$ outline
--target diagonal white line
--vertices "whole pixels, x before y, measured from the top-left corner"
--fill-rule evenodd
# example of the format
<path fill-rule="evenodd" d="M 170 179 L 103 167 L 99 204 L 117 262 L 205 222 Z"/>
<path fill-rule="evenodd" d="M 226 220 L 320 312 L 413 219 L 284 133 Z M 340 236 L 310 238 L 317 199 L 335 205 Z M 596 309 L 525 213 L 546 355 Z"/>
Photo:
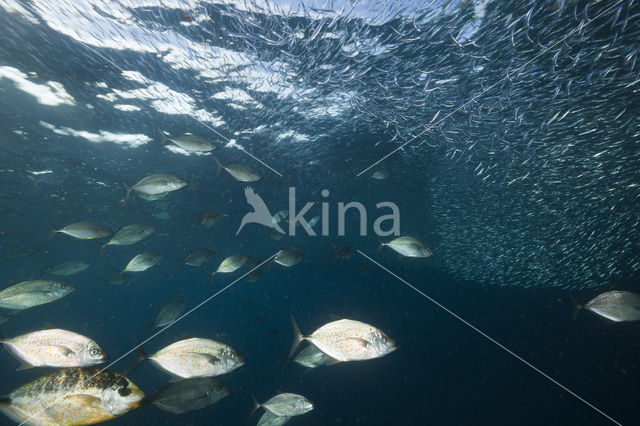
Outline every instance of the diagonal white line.
<path fill-rule="evenodd" d="M 446 312 L 494 344 L 553 383 L 585 404 L 618 426 L 623 426 L 617 421 L 570 389 L 547 374 L 488 335 L 481 330 L 429 296 L 381 264 L 365 254 L 361 251 L 357 250 L 358 253 L 391 275 L 413 290 L 427 299 L 438 307 Z"/>
<path fill-rule="evenodd" d="M 515 71 L 511 73 L 507 72 L 505 76 L 495 82 L 450 112 L 434 123 L 430 124 L 423 130 L 395 149 L 384 156 L 380 159 L 363 170 L 356 175 L 358 177 L 386 159 L 419 137 L 423 135 L 428 131 L 436 127 L 454 114 L 462 109 L 470 103 L 475 101 L 489 91 L 504 81 L 511 78 L 512 75 L 516 75 L 521 72 L 524 68 L 541 56 L 565 41 L 571 36 L 595 20 L 598 19 L 622 3 L 625 0 L 619 0 L 591 19 L 568 32 L 567 35 L 547 48 L 544 49 L 538 54 L 526 62 Z M 425 143 L 425 140 L 417 144 L 419 146 Z"/>
<path fill-rule="evenodd" d="M 121 360 L 171 327 L 225 291 L 254 271 L 277 256 L 282 251 L 280 250 L 226 286 L 219 290 L 179 317 L 174 321 L 164 327 L 152 335 L 129 350 L 88 378 L 83 380 L 82 384 L 92 380 L 94 378 Z M 24 421 L 17 426 L 23 426 L 35 417 L 43 412 L 54 403 L 61 401 L 63 399 L 59 399 L 49 404 L 45 405 L 42 409 L 31 415 Z"/>

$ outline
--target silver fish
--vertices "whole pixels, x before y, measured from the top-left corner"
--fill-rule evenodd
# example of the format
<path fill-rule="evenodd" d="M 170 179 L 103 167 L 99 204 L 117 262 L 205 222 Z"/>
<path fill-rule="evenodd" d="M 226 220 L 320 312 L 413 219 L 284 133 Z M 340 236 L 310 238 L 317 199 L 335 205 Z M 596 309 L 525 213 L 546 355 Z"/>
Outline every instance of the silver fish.
<path fill-rule="evenodd" d="M 180 262 L 180 266 L 184 265 L 184 264 L 192 266 L 198 267 L 203 265 L 215 257 L 216 253 L 215 251 L 206 249 L 194 249 L 189 252 L 185 260 Z"/>
<path fill-rule="evenodd" d="M 99 423 L 119 417 L 139 407 L 145 397 L 144 393 L 128 378 L 117 373 L 109 371 L 102 371 L 95 368 L 69 368 L 56 371 L 24 385 L 13 391 L 6 397 L 0 399 L 0 410 L 11 419 L 21 424 L 38 425 L 83 425 Z"/>
<path fill-rule="evenodd" d="M 593 312 L 612 321 L 619 322 L 635 321 L 640 320 L 640 294 L 627 291 L 612 290 L 601 294 L 592 299 L 584 305 L 577 305 L 577 309 L 585 309 Z"/>
<path fill-rule="evenodd" d="M 397 349 L 396 343 L 382 331 L 371 325 L 358 321 L 346 319 L 337 320 L 326 324 L 315 331 L 310 336 L 305 336 L 301 333 L 298 324 L 292 316 L 293 325 L 296 337 L 289 358 L 291 358 L 300 342 L 306 340 L 331 357 L 339 361 L 349 361 L 366 360 L 381 357 Z"/>
<path fill-rule="evenodd" d="M 149 328 L 149 332 L 158 327 L 163 327 L 173 322 L 178 318 L 185 308 L 187 304 L 187 299 L 179 299 L 172 301 L 161 307 L 158 311 L 154 321 Z"/>
<path fill-rule="evenodd" d="M 218 223 L 223 216 L 220 212 L 209 210 L 211 211 L 201 211 L 199 219 L 200 223 L 206 228 L 209 229 L 217 223 Z"/>
<path fill-rule="evenodd" d="M 189 134 L 185 134 L 174 137 L 169 137 L 163 132 L 161 132 L 163 136 L 162 143 L 165 144 L 170 142 L 186 151 L 191 152 L 208 152 L 212 151 L 216 149 L 215 145 L 209 141 L 201 137 Z"/>
<path fill-rule="evenodd" d="M 192 338 L 176 342 L 149 356 L 140 347 L 138 356 L 132 368 L 136 368 L 139 363 L 145 359 L 149 359 L 158 367 L 177 378 L 211 377 L 229 373 L 243 366 L 246 362 L 245 358 L 234 349 L 227 345 L 210 339 L 198 338 Z"/>
<path fill-rule="evenodd" d="M 388 246 L 403 256 L 412 257 L 430 257 L 433 253 L 427 246 L 418 239 L 408 236 L 401 236 L 387 243 L 381 242 L 379 247 Z"/>
<path fill-rule="evenodd" d="M 136 224 L 132 225 L 128 225 L 121 228 L 115 233 L 109 241 L 101 246 L 103 251 L 108 245 L 118 245 L 125 246 L 134 244 L 151 235 L 155 232 L 155 227 L 148 224 Z"/>
<path fill-rule="evenodd" d="M 292 417 L 284 416 L 278 416 L 274 414 L 267 410 L 265 411 L 258 421 L 257 426 L 281 426 L 289 422 Z"/>
<path fill-rule="evenodd" d="M 86 270 L 90 267 L 89 263 L 82 261 L 66 261 L 68 262 L 63 262 L 51 267 L 47 268 L 43 270 L 43 274 L 51 274 L 61 276 L 68 276 L 76 274 Z"/>
<path fill-rule="evenodd" d="M 38 251 L 32 247 L 18 245 L 20 246 L 13 246 L 8 249 L 3 253 L 3 257 L 10 259 L 16 259 L 30 256 Z"/>
<path fill-rule="evenodd" d="M 262 176 L 256 171 L 247 166 L 239 164 L 230 164 L 226 166 L 224 165 L 214 156 L 214 160 L 215 160 L 220 170 L 224 170 L 228 172 L 233 178 L 240 182 L 255 182 L 261 180 Z"/>
<path fill-rule="evenodd" d="M 21 310 L 52 302 L 65 296 L 77 289 L 74 285 L 58 281 L 44 280 L 33 280 L 31 281 L 24 281 L 13 285 L 0 291 L 0 308 L 15 310 Z"/>
<path fill-rule="evenodd" d="M 164 255 L 160 253 L 150 252 L 145 252 L 139 254 L 135 256 L 129 261 L 124 270 L 121 271 L 122 273 L 127 272 L 141 272 L 146 270 L 158 263 L 164 256 Z"/>
<path fill-rule="evenodd" d="M 47 329 L 24 334 L 7 340 L 0 337 L 0 343 L 4 344 L 12 355 L 21 361 L 22 365 L 19 370 L 37 367 L 85 367 L 102 363 L 109 359 L 107 355 L 95 341 L 87 337 L 70 331 L 59 329 Z"/>
<path fill-rule="evenodd" d="M 228 257 L 223 260 L 216 271 L 208 271 L 211 275 L 211 281 L 213 281 L 214 275 L 217 273 L 230 273 L 235 271 L 244 265 L 248 258 L 246 255 L 240 254 L 235 254 Z"/>
<path fill-rule="evenodd" d="M 90 222 L 78 222 L 66 226 L 61 229 L 57 229 L 50 225 L 53 234 L 58 233 L 63 233 L 72 237 L 85 240 L 105 238 L 111 235 L 113 231 L 102 225 Z"/>
<path fill-rule="evenodd" d="M 188 412 L 205 408 L 218 402 L 229 394 L 229 390 L 226 386 L 215 379 L 210 377 L 188 379 L 169 384 L 160 390 L 151 398 L 150 403 L 163 410 L 175 414 L 182 414 Z"/>
<path fill-rule="evenodd" d="M 254 399 L 254 411 L 260 407 L 261 407 L 275 415 L 283 417 L 291 417 L 301 415 L 311 411 L 314 407 L 312 403 L 308 399 L 301 395 L 290 393 L 282 393 L 273 397 L 264 403 L 260 403 Z"/>
<path fill-rule="evenodd" d="M 125 184 L 127 192 L 123 202 L 127 201 L 132 191 L 149 196 L 153 196 L 178 190 L 186 186 L 187 182 L 176 176 L 169 174 L 153 174 L 144 178 L 134 185 L 130 187 Z"/>
<path fill-rule="evenodd" d="M 304 259 L 304 255 L 300 247 L 291 247 L 282 250 L 274 257 L 273 261 L 281 265 L 286 267 L 290 267 L 295 265 L 299 263 Z"/>
<path fill-rule="evenodd" d="M 335 364 L 341 362 L 326 354 L 311 343 L 300 352 L 296 356 L 292 361 L 308 368 L 315 368 L 321 366 L 330 365 Z"/>
<path fill-rule="evenodd" d="M 378 180 L 382 180 L 387 179 L 390 175 L 388 171 L 384 170 L 376 170 L 371 176 L 371 178 Z"/>

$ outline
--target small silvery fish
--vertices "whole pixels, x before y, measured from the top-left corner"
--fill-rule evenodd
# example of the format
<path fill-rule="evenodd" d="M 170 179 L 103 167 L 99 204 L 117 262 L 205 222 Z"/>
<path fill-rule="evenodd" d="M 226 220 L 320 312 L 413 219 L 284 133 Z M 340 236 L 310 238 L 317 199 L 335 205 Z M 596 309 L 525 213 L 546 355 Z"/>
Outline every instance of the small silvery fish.
<path fill-rule="evenodd" d="M 138 350 L 138 356 L 130 371 L 137 367 L 144 359 L 149 359 L 160 368 L 175 377 L 180 378 L 211 377 L 229 373 L 244 365 L 246 361 L 243 356 L 229 346 L 210 339 L 198 338 L 191 338 L 176 342 L 151 355 L 147 355 L 140 346 Z"/>
<path fill-rule="evenodd" d="M 0 399 L 0 410 L 11 419 L 21 424 L 38 425 L 84 425 L 100 423 L 119 417 L 139 407 L 146 395 L 128 378 L 117 373 L 109 371 L 101 371 L 95 368 L 68 368 L 48 374 L 22 386 Z"/>
<path fill-rule="evenodd" d="M 152 225 L 146 224 L 135 224 L 125 226 L 119 229 L 108 242 L 101 246 L 101 253 L 108 245 L 119 245 L 124 246 L 131 245 L 153 234 L 155 229 Z"/>
<path fill-rule="evenodd" d="M 412 257 L 430 257 L 433 253 L 426 245 L 417 239 L 409 236 L 401 236 L 387 243 L 381 242 L 379 247 L 388 246 L 403 256 Z"/>
<path fill-rule="evenodd" d="M 189 134 L 185 134 L 174 137 L 168 137 L 163 131 L 161 133 L 163 137 L 162 142 L 164 144 L 170 142 L 186 151 L 191 152 L 209 152 L 215 150 L 216 146 L 209 141 L 203 138 L 193 135 Z"/>
<path fill-rule="evenodd" d="M 307 340 L 327 355 L 339 361 L 351 361 L 366 360 L 381 357 L 397 349 L 396 343 L 383 332 L 375 327 L 365 323 L 353 320 L 343 319 L 328 323 L 318 329 L 308 336 L 303 336 L 295 319 L 292 317 L 295 334 L 295 340 L 289 358 L 293 356 L 300 342 Z"/>
<path fill-rule="evenodd" d="M 158 263 L 162 259 L 164 255 L 160 253 L 148 252 L 144 252 L 146 253 L 141 253 L 135 256 L 129 261 L 124 270 L 121 271 L 121 273 L 128 272 L 141 272 L 146 270 Z"/>
<path fill-rule="evenodd" d="M 57 229 L 50 225 L 53 234 L 62 233 L 73 237 L 79 239 L 87 240 L 104 238 L 111 235 L 112 231 L 104 226 L 99 224 L 88 222 L 78 222 L 66 226 L 61 229 Z"/>
<path fill-rule="evenodd" d="M 180 268 L 184 264 L 192 266 L 199 267 L 203 265 L 215 257 L 216 253 L 215 251 L 206 249 L 193 249 L 188 254 L 184 261 L 180 261 L 179 264 Z"/>
<path fill-rule="evenodd" d="M 278 416 L 274 414 L 267 410 L 265 411 L 258 421 L 257 426 L 281 426 L 289 422 L 292 417 L 284 416 Z"/>
<path fill-rule="evenodd" d="M 196 410 L 203 409 L 216 403 L 229 394 L 229 390 L 226 386 L 215 379 L 210 377 L 205 377 L 201 378 L 193 378 L 171 383 L 160 390 L 151 398 L 150 403 L 164 411 L 177 415 Z"/>
<path fill-rule="evenodd" d="M 35 253 L 37 250 L 34 248 L 26 246 L 13 246 L 8 249 L 3 253 L 3 257 L 10 259 L 16 259 L 20 258 L 27 257 Z"/>
<path fill-rule="evenodd" d="M 60 329 L 48 329 L 25 334 L 9 339 L 0 338 L 0 343 L 4 344 L 12 355 L 21 361 L 22 365 L 19 370 L 37 367 L 84 367 L 96 365 L 106 361 L 109 357 L 94 340 L 76 333 Z"/>
<path fill-rule="evenodd" d="M 178 190 L 186 186 L 187 182 L 176 176 L 168 174 L 154 174 L 144 178 L 134 185 L 130 187 L 125 184 L 127 192 L 123 204 L 127 201 L 130 196 L 131 191 L 149 196 L 153 196 Z"/>
<path fill-rule="evenodd" d="M 228 257 L 223 260 L 216 271 L 208 271 L 211 275 L 211 281 L 213 281 L 214 275 L 217 273 L 230 273 L 235 271 L 244 265 L 248 258 L 246 255 L 239 254 L 235 254 Z"/>
<path fill-rule="evenodd" d="M 286 267 L 290 267 L 295 265 L 299 263 L 304 259 L 304 255 L 302 252 L 300 247 L 292 247 L 281 250 L 274 258 L 273 261 L 281 265 Z"/>
<path fill-rule="evenodd" d="M 149 332 L 159 327 L 163 327 L 175 321 L 186 307 L 187 301 L 186 299 L 177 299 L 166 304 L 159 309 L 154 321 L 149 327 Z"/>
<path fill-rule="evenodd" d="M 240 182 L 255 182 L 261 180 L 262 176 L 256 171 L 246 166 L 238 164 L 231 164 L 224 166 L 214 155 L 214 160 L 215 160 L 220 170 L 224 170 L 228 172 L 233 178 Z"/>
<path fill-rule="evenodd" d="M 291 417 L 304 414 L 310 411 L 314 408 L 312 402 L 301 395 L 290 393 L 282 393 L 273 397 L 264 403 L 260 403 L 254 399 L 254 411 L 261 407 L 275 415 L 283 417 Z"/>
<path fill-rule="evenodd" d="M 389 177 L 391 175 L 385 170 L 376 170 L 371 176 L 371 178 L 378 180 L 383 180 Z"/>
<path fill-rule="evenodd" d="M 308 368 L 315 368 L 321 366 L 330 365 L 335 364 L 341 362 L 330 357 L 312 344 L 308 344 L 301 352 L 297 354 L 293 361 L 294 362 Z"/>
<path fill-rule="evenodd" d="M 576 310 L 574 318 L 579 309 L 586 309 L 615 322 L 623 322 L 640 320 L 640 294 L 627 291 L 622 291 L 615 290 L 608 291 L 597 296 L 582 306 L 576 303 Z"/>
<path fill-rule="evenodd" d="M 41 272 L 44 274 L 51 274 L 61 276 L 68 276 L 76 274 L 84 271 L 89 268 L 90 264 L 86 262 L 82 261 L 67 261 L 45 269 Z"/>
<path fill-rule="evenodd" d="M 209 210 L 211 211 L 203 211 L 200 213 L 199 220 L 202 225 L 206 228 L 209 229 L 217 223 L 218 223 L 223 216 L 220 212 Z"/>
<path fill-rule="evenodd" d="M 260 260 L 250 257 L 249 257 L 245 264 L 246 268 L 254 271 L 249 272 L 245 278 L 245 280 L 252 283 L 258 281 L 265 273 L 265 267 L 257 268 L 260 264 Z"/>
<path fill-rule="evenodd" d="M 21 310 L 52 302 L 65 296 L 77 289 L 74 285 L 58 281 L 44 280 L 33 280 L 31 281 L 24 281 L 13 285 L 0 291 L 0 308 L 15 310 Z"/>

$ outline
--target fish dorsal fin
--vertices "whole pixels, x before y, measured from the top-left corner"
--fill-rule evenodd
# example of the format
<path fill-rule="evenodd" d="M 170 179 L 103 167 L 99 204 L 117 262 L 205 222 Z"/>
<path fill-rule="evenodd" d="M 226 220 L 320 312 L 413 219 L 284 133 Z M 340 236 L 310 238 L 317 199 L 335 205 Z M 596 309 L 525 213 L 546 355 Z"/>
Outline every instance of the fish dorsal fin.
<path fill-rule="evenodd" d="M 17 371 L 21 371 L 30 369 L 34 368 L 34 366 L 30 364 L 23 362 L 22 362 L 20 366 L 15 370 Z"/>
<path fill-rule="evenodd" d="M 333 321 L 338 321 L 343 319 L 344 318 L 337 315 L 333 314 L 329 314 L 329 317 L 333 323 Z"/>
<path fill-rule="evenodd" d="M 205 358 L 209 363 L 213 365 L 217 364 L 221 362 L 221 359 L 211 354 L 194 352 L 189 353 L 195 356 Z"/>
<path fill-rule="evenodd" d="M 84 409 L 90 408 L 93 409 L 100 409 L 104 408 L 104 404 L 103 404 L 101 399 L 92 395 L 86 394 L 73 394 L 75 395 L 70 395 L 63 398 L 66 403 L 80 407 Z"/>

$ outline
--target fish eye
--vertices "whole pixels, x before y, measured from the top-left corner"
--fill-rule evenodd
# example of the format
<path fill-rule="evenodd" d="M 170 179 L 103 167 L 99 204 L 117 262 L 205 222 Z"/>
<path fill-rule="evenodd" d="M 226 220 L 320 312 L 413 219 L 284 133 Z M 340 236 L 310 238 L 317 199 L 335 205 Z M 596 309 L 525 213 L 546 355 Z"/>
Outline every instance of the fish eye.
<path fill-rule="evenodd" d="M 99 350 L 94 348 L 95 349 L 91 349 L 90 353 L 92 356 L 96 356 L 99 355 L 100 351 Z"/>

